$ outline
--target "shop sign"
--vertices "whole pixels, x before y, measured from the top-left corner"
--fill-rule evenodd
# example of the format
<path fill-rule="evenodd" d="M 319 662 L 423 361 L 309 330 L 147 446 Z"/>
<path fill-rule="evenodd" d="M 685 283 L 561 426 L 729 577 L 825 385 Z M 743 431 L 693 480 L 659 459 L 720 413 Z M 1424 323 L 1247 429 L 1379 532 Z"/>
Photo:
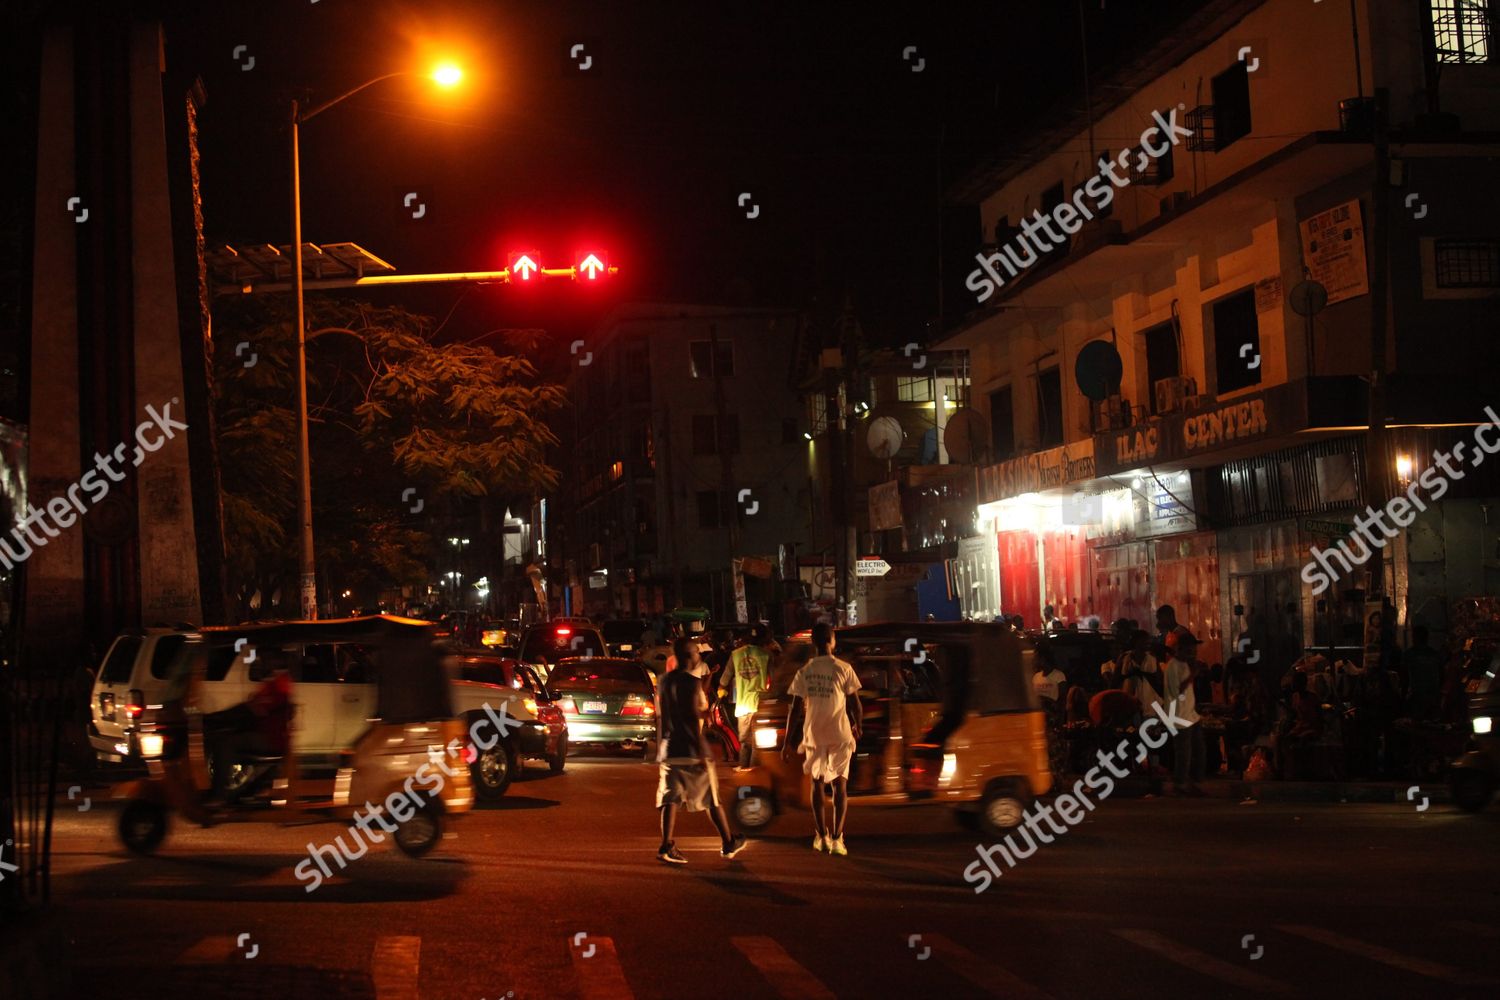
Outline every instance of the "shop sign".
<path fill-rule="evenodd" d="M 1316 519 L 1302 519 L 1302 529 L 1306 534 L 1334 539 L 1341 538 L 1349 534 L 1352 529 L 1352 524 L 1338 521 L 1328 521 Z"/>
<path fill-rule="evenodd" d="M 875 531 L 900 529 L 903 523 L 901 499 L 898 482 L 894 480 L 872 486 L 868 490 L 870 530 Z"/>
<path fill-rule="evenodd" d="M 980 473 L 980 503 L 988 503 L 1021 495 L 1087 481 L 1095 478 L 1094 445 L 1093 438 L 1079 442 L 1035 453 L 985 468 Z"/>
<path fill-rule="evenodd" d="M 1369 293 L 1369 288 L 1360 202 L 1356 199 L 1336 206 L 1300 222 L 1303 257 L 1308 277 L 1326 288 L 1328 305 Z"/>
<path fill-rule="evenodd" d="M 1193 511 L 1196 507 L 1190 473 L 1180 472 L 1142 478 L 1142 486 L 1133 496 L 1136 519 L 1134 535 L 1138 538 L 1154 537 L 1195 529 L 1196 521 Z"/>
<path fill-rule="evenodd" d="M 1099 472 L 1105 474 L 1183 458 L 1267 436 L 1276 422 L 1272 420 L 1263 395 L 1257 395 L 1204 410 L 1166 416 L 1127 430 L 1099 435 L 1096 439 L 1103 453 Z"/>

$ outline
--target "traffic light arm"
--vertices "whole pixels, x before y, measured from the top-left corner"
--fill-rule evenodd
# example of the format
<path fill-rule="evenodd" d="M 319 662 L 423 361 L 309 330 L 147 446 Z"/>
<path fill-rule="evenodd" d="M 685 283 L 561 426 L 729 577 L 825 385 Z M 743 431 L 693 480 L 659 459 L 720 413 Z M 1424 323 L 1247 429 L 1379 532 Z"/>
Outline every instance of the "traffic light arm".
<path fill-rule="evenodd" d="M 353 276 L 322 279 L 304 279 L 304 289 L 356 288 L 414 284 L 472 283 L 477 284 L 509 284 L 516 280 L 509 268 L 497 271 L 490 271 L 380 275 L 360 277 Z M 245 294 L 286 292 L 292 289 L 291 281 L 251 283 L 240 286 L 221 286 L 216 289 L 217 294 Z M 577 281 L 580 277 L 577 267 L 539 268 L 535 274 L 541 278 L 564 278 Z M 615 275 L 619 270 L 617 266 L 610 266 L 603 270 L 608 275 Z"/>

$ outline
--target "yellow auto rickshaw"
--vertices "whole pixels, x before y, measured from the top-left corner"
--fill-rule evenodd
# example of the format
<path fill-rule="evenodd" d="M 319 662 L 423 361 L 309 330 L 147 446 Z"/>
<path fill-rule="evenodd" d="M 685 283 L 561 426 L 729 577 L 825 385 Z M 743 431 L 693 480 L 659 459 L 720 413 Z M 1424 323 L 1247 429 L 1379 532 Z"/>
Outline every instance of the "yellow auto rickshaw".
<path fill-rule="evenodd" d="M 392 818 L 396 846 L 409 856 L 422 856 L 438 843 L 446 823 L 473 808 L 468 765 L 470 735 L 453 713 L 448 679 L 432 623 L 381 615 L 348 619 L 204 628 L 192 634 L 170 666 L 171 682 L 160 705 L 144 706 L 139 735 L 150 777 L 119 785 L 113 796 L 125 800 L 118 830 L 123 843 L 135 853 L 151 854 L 165 838 L 171 812 L 206 826 L 227 819 L 293 819 L 312 811 L 345 821 L 371 807 Z M 290 687 L 292 728 L 285 752 L 215 760 L 213 766 L 228 769 L 216 786 L 233 797 L 210 804 L 210 758 L 223 743 L 213 720 L 230 716 L 274 678 Z"/>
<path fill-rule="evenodd" d="M 1032 644 L 1024 635 L 1004 625 L 984 623 L 893 623 L 855 626 L 836 630 L 835 656 L 852 664 L 861 681 L 863 732 L 857 743 L 849 780 L 849 804 L 927 801 L 945 803 L 976 818 L 992 836 L 1020 825 L 1030 801 L 1052 788 L 1045 716 L 1032 686 Z M 753 729 L 755 765 L 750 771 L 726 775 L 728 805 L 738 825 L 750 832 L 766 829 L 786 807 L 808 808 L 812 792 L 799 753 L 789 761 L 781 757 L 791 699 L 786 690 L 799 669 L 814 655 L 809 639 L 801 636 L 790 639 L 773 669 L 770 689 L 760 702 Z"/>

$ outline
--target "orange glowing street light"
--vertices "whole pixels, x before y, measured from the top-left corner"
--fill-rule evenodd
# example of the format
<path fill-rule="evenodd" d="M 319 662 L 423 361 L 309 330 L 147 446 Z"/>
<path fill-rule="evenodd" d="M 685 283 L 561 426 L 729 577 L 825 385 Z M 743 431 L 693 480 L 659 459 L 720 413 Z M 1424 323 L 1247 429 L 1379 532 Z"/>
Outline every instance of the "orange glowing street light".
<path fill-rule="evenodd" d="M 364 89 L 394 77 L 414 75 L 413 71 L 405 70 L 378 76 L 326 102 L 305 108 L 295 97 L 291 102 L 290 135 L 292 179 L 292 277 L 295 302 L 297 349 L 298 464 L 300 548 L 300 608 L 304 620 L 317 618 L 314 542 L 312 519 L 306 368 L 306 328 L 303 277 L 302 234 L 300 179 L 299 126 Z M 455 63 L 443 62 L 434 68 L 429 77 L 439 86 L 449 90 L 462 80 L 463 72 Z"/>

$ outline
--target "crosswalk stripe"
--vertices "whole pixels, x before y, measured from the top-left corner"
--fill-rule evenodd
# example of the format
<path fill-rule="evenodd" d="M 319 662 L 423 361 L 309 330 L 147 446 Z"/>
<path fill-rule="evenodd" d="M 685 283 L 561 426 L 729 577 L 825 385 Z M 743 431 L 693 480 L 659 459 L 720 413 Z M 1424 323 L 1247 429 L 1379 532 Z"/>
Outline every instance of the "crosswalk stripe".
<path fill-rule="evenodd" d="M 418 1000 L 418 980 L 421 938 L 416 936 L 379 936 L 375 942 L 371 966 L 371 976 L 375 991 L 376 1000 Z"/>
<path fill-rule="evenodd" d="M 1425 977 L 1460 985 L 1490 985 L 1497 982 L 1493 979 L 1474 975 L 1443 964 L 1413 957 L 1376 945 L 1320 928 L 1302 925 L 1277 925 L 1279 930 L 1386 965 Z"/>
<path fill-rule="evenodd" d="M 1018 1000 L 1050 1000 L 1049 995 L 1016 976 L 1008 970 L 957 944 L 941 934 L 922 934 L 919 943 L 930 947 L 941 962 L 963 978 L 991 995 L 1009 997 Z M 912 938 L 908 938 L 908 943 L 918 943 Z"/>
<path fill-rule="evenodd" d="M 772 938 L 763 936 L 731 937 L 731 942 L 750 961 L 781 997 L 787 1000 L 836 1000 L 835 994 L 810 972 L 796 961 Z"/>
<path fill-rule="evenodd" d="M 235 938 L 227 935 L 212 936 L 201 939 L 176 958 L 176 964 L 216 964 L 228 961 L 235 950 Z"/>
<path fill-rule="evenodd" d="M 623 973 L 612 939 L 608 937 L 575 936 L 575 942 L 570 949 L 580 986 L 580 995 L 588 1000 L 634 1000 L 634 995 Z"/>
<path fill-rule="evenodd" d="M 1251 972 L 1238 966 L 1182 944 L 1153 931 L 1134 929 L 1114 929 L 1115 935 L 1191 970 L 1254 992 L 1277 994 L 1286 994 L 1292 992 L 1287 985 L 1274 979 Z"/>

